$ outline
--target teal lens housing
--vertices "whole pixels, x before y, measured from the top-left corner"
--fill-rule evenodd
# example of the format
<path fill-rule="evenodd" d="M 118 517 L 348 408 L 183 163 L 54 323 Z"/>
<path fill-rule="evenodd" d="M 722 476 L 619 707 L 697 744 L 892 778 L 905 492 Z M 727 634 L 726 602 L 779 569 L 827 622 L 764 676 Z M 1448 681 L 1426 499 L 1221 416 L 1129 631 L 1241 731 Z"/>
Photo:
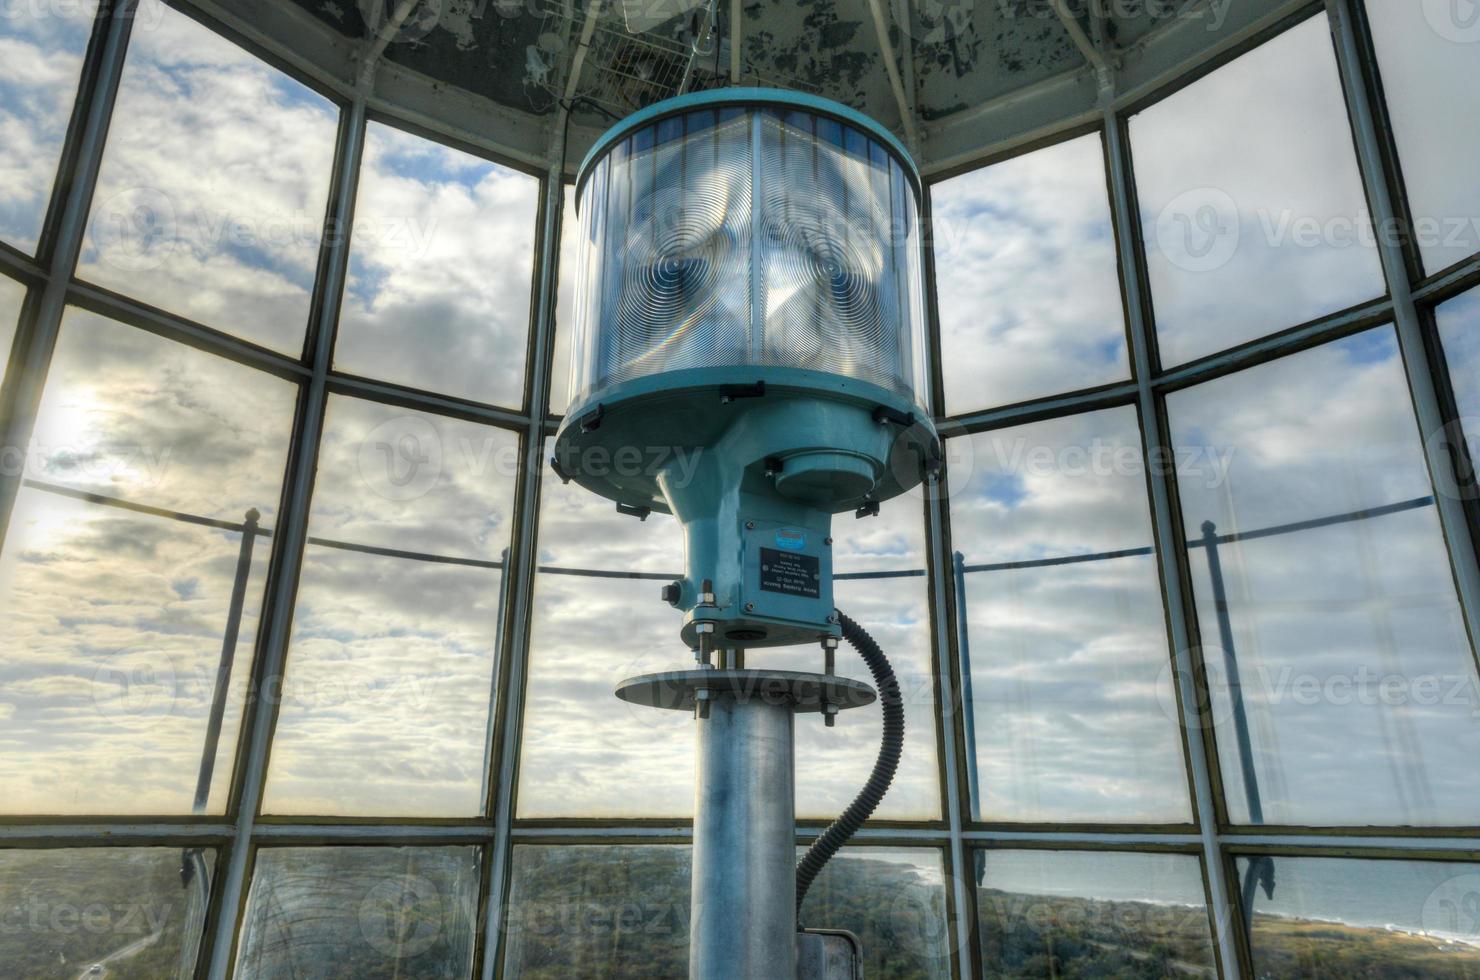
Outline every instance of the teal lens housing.
<path fill-rule="evenodd" d="M 876 511 L 878 503 L 917 485 L 939 454 L 929 415 L 918 176 L 905 151 L 885 129 L 843 106 L 789 92 L 731 88 L 662 102 L 615 126 L 596 144 L 577 177 L 579 240 L 571 408 L 557 437 L 555 470 L 636 513 L 671 512 L 685 525 L 686 577 L 665 594 L 685 613 L 684 640 L 696 648 L 707 635 L 715 646 L 773 646 L 837 635 L 832 602 L 831 517 L 845 510 Z"/>

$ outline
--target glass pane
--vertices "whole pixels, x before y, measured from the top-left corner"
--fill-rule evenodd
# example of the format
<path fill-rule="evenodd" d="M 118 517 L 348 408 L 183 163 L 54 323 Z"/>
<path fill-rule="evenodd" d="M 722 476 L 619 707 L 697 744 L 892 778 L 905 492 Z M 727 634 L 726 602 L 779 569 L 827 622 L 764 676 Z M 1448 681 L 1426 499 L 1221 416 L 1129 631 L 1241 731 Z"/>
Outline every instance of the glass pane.
<path fill-rule="evenodd" d="M 615 513 L 612 503 L 572 483 L 564 485 L 545 467 L 540 503 L 540 523 L 518 798 L 519 815 L 526 817 L 649 816 L 691 816 L 693 797 L 693 720 L 684 713 L 629 705 L 613 696 L 616 685 L 628 676 L 689 667 L 692 655 L 678 639 L 682 615 L 660 598 L 660 585 L 677 577 L 683 568 L 683 534 L 674 518 L 654 513 L 645 522 Z"/>
<path fill-rule="evenodd" d="M 931 185 L 932 223 L 947 414 L 953 415 L 1129 378 L 1123 310 L 1100 136 L 1094 133 Z"/>
<path fill-rule="evenodd" d="M 1212 690 L 1211 714 L 1230 816 L 1235 822 L 1308 825 L 1471 825 L 1480 809 L 1480 787 L 1471 775 L 1480 740 L 1476 671 L 1444 548 L 1401 359 L 1392 330 L 1386 326 L 1167 396 L 1172 437 L 1179 457 L 1200 454 L 1230 460 L 1217 480 L 1178 473 L 1202 642 Z"/>
<path fill-rule="evenodd" d="M 7 749 L 0 756 L 4 810 L 28 813 L 137 813 L 223 812 L 266 576 L 269 542 L 243 531 L 250 509 L 269 527 L 276 515 L 297 390 L 288 382 L 75 309 L 64 318 L 19 496 L 0 560 L 0 649 L 4 649 L 0 726 Z M 213 703 L 220 712 L 219 740 L 210 751 Z M 241 624 L 232 638 L 233 592 L 239 592 Z M 209 763 L 208 798 L 197 798 L 197 782 Z"/>
<path fill-rule="evenodd" d="M 640 980 L 687 977 L 690 910 L 690 850 L 684 846 L 603 845 L 599 846 L 516 846 L 513 850 L 510 889 L 506 917 L 504 976 L 509 980 L 562 980 L 579 976 L 585 980 Z"/>
<path fill-rule="evenodd" d="M 946 914 L 945 877 L 941 852 L 923 848 L 847 847 L 832 858 L 814 882 L 799 915 L 802 927 L 845 929 L 860 937 L 864 949 L 864 976 L 883 978 L 950 978 L 950 940 Z"/>
<path fill-rule="evenodd" d="M 479 849 L 472 847 L 308 847 L 258 849 L 241 932 L 235 976 L 243 980 L 316 980 L 327 977 L 352 977 L 358 980 L 393 980 L 416 977 L 467 977 L 471 971 L 481 878 Z"/>
<path fill-rule="evenodd" d="M 690 912 L 690 850 L 680 845 L 515 846 L 508 908 L 505 971 L 510 980 L 576 977 L 609 980 L 687 977 Z M 800 917 L 807 927 L 849 929 L 863 940 L 866 974 L 871 977 L 928 978 L 949 976 L 949 942 L 946 924 L 944 875 L 940 853 L 927 848 L 848 848 L 834 857 L 814 883 Z"/>
<path fill-rule="evenodd" d="M 158 0 L 141 0 L 130 45 L 79 268 L 81 277 L 156 306 L 292 355 L 301 352 L 325 213 L 336 139 L 336 110 L 329 101 Z"/>
<path fill-rule="evenodd" d="M 1436 319 L 1465 441 L 1467 445 L 1471 462 L 1480 460 L 1480 290 L 1472 290 L 1441 305 L 1436 312 Z"/>
<path fill-rule="evenodd" d="M 1129 406 L 949 440 L 953 487 L 950 504 L 958 590 L 965 599 L 957 613 L 966 638 L 963 653 L 975 756 L 967 758 L 977 818 L 1005 822 L 1191 822 L 1191 813 L 1147 498 L 1136 412 Z M 1199 460 L 1188 465 L 1211 467 L 1218 462 Z"/>
<path fill-rule="evenodd" d="M 0 239 L 30 254 L 35 251 L 60 159 L 60 154 L 76 96 L 81 67 L 97 6 L 95 0 L 81 0 L 75 3 L 8 3 L 0 17 Z"/>
<path fill-rule="evenodd" d="M 849 512 L 834 517 L 835 602 L 877 641 L 893 667 L 903 695 L 906 721 L 904 750 L 897 775 L 875 814 L 882 819 L 925 820 L 940 817 L 939 768 L 936 759 L 936 707 L 922 501 L 913 493 L 883 504 L 879 518 L 856 519 Z M 877 757 L 882 730 L 882 709 L 876 705 L 840 713 L 833 728 L 826 728 L 815 715 L 798 716 L 795 731 L 795 752 L 799 761 L 796 797 L 798 817 L 829 820 L 843 812 L 864 785 Z M 747 667 L 814 672 L 824 669 L 822 650 L 809 645 L 745 651 Z M 872 676 L 861 658 L 845 641 L 839 648 L 835 666 L 839 674 L 873 685 Z"/>
<path fill-rule="evenodd" d="M 1236 867 L 1245 901 L 1252 901 L 1251 945 L 1257 977 L 1278 980 L 1312 977 L 1416 977 L 1452 980 L 1473 977 L 1480 971 L 1480 865 L 1400 860 L 1274 857 L 1238 857 Z"/>
<path fill-rule="evenodd" d="M 1172 366 L 1379 297 L 1385 288 L 1365 201 L 1326 17 L 1317 15 L 1130 119 L 1130 131 L 1162 363 Z"/>
<path fill-rule="evenodd" d="M 564 189 L 559 262 L 558 290 L 555 320 L 554 347 L 550 379 L 549 413 L 553 415 L 563 415 L 569 406 L 571 371 L 571 338 L 576 328 L 577 302 L 579 224 L 574 204 L 574 187 L 567 184 Z"/>
<path fill-rule="evenodd" d="M 509 431 L 349 398 L 332 397 L 328 407 L 306 549 L 264 802 L 266 812 L 325 815 L 470 816 L 481 814 L 486 793 L 491 706 L 502 615 L 503 575 L 519 457 L 517 436 Z"/>
<path fill-rule="evenodd" d="M 5 364 L 12 346 L 26 292 L 25 287 L 19 282 L 0 276 L 0 365 Z M 0 375 L 5 371 L 4 367 L 0 367 Z"/>
<path fill-rule="evenodd" d="M 1480 17 L 1468 0 L 1425 0 L 1421 3 L 1396 3 L 1370 0 L 1366 4 L 1392 125 L 1397 138 L 1410 207 L 1415 221 L 1415 237 L 1429 272 L 1437 272 L 1480 251 L 1480 185 L 1474 180 L 1473 161 L 1480 158 L 1480 127 L 1455 123 L 1480 117 Z"/>
<path fill-rule="evenodd" d="M 1191 976 L 1217 977 L 1199 860 L 1191 855 L 1021 850 L 992 850 L 976 853 L 979 925 L 985 974 L 995 978 L 1109 977 L 1148 978 Z"/>
<path fill-rule="evenodd" d="M 477 401 L 516 406 L 522 404 L 530 314 L 530 298 L 539 179 L 373 121 L 367 129 L 355 214 L 350 261 L 335 355 L 337 369 Z"/>
<path fill-rule="evenodd" d="M 541 491 L 541 519 L 519 797 L 521 817 L 686 817 L 692 814 L 694 739 L 691 716 L 619 702 L 612 692 L 621 680 L 641 673 L 688 668 L 693 656 L 678 638 L 681 615 L 660 599 L 660 585 L 679 576 L 683 567 L 682 532 L 671 516 L 654 514 L 644 522 L 615 513 L 610 501 L 549 475 Z M 898 576 L 837 582 L 838 603 L 879 640 L 895 669 L 906 700 L 906 744 L 899 774 L 876 814 L 890 819 L 930 819 L 940 815 L 938 769 L 935 759 L 934 694 L 926 584 L 921 504 L 912 495 L 884 505 L 882 518 L 858 521 L 844 514 L 835 523 L 838 573 L 903 572 Z M 817 762 L 796 788 L 799 818 L 833 819 L 854 798 L 872 768 L 881 734 L 880 708 L 870 707 L 844 713 L 832 730 L 810 715 L 797 722 L 797 756 Z M 823 667 L 820 648 L 798 647 L 746 651 L 747 666 L 814 671 Z M 839 672 L 868 682 L 869 672 L 845 644 L 838 659 Z M 644 792 L 631 792 L 635 779 Z"/>
<path fill-rule="evenodd" d="M 162 848 L 84 848 L 0 851 L 0 909 L 4 910 L 4 928 L 0 928 L 0 961 L 5 964 L 5 976 L 22 980 L 73 980 L 80 977 L 90 980 L 191 980 L 206 916 L 215 859 L 214 850 Z"/>

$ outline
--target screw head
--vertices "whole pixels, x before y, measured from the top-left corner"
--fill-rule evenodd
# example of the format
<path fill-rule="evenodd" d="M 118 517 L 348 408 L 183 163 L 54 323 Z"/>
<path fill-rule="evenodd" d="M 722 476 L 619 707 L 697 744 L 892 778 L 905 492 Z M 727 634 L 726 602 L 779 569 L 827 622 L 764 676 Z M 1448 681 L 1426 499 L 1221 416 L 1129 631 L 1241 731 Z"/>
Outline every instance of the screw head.
<path fill-rule="evenodd" d="M 753 612 L 755 609 L 755 604 L 752 602 L 747 602 L 744 607 L 746 612 Z"/>
<path fill-rule="evenodd" d="M 829 546 L 833 545 L 833 538 L 830 536 L 824 538 L 824 545 Z"/>
<path fill-rule="evenodd" d="M 754 530 L 756 527 L 756 522 L 753 520 L 747 520 L 745 523 L 745 528 L 749 530 Z"/>

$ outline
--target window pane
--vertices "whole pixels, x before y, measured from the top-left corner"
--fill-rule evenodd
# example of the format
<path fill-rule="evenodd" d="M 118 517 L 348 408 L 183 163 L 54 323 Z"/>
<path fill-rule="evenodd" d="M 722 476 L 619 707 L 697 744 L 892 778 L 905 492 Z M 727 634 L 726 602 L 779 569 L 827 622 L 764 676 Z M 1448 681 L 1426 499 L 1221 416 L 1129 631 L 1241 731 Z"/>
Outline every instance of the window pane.
<path fill-rule="evenodd" d="M 1480 158 L 1480 127 L 1455 122 L 1480 118 L 1480 19 L 1471 6 L 1458 0 L 1426 0 L 1422 3 L 1396 3 L 1371 0 L 1366 3 L 1392 125 L 1397 139 L 1418 244 L 1429 272 L 1437 272 L 1480 251 L 1480 187 L 1475 180 L 1473 162 Z"/>
<path fill-rule="evenodd" d="M 1200 453 L 1231 461 L 1215 480 L 1180 472 L 1179 483 L 1203 647 L 1212 689 L 1211 709 L 1229 812 L 1235 822 L 1310 825 L 1473 825 L 1480 798 L 1471 763 L 1480 748 L 1476 671 L 1446 556 L 1398 349 L 1391 328 L 1384 327 L 1167 396 L 1171 432 L 1179 457 Z"/>
<path fill-rule="evenodd" d="M 1130 119 L 1130 130 L 1162 363 L 1173 366 L 1377 297 L 1384 291 L 1326 17 L 1317 15 Z"/>
<path fill-rule="evenodd" d="M 0 647 L 5 653 L 0 684 L 0 728 L 7 747 L 0 757 L 1 807 L 10 812 L 87 814 L 223 812 L 265 580 L 269 543 L 253 534 L 251 559 L 244 563 L 243 523 L 250 508 L 260 512 L 264 527 L 275 521 L 294 408 L 295 388 L 290 383 L 75 309 L 63 321 L 17 503 L 0 560 Z M 208 800 L 194 800 L 224 649 L 232 660 L 220 701 L 223 717 Z M 240 630 L 233 644 L 228 629 L 234 588 L 242 593 Z M 108 505 L 108 499 L 166 511 L 144 512 Z"/>
<path fill-rule="evenodd" d="M 142 0 L 131 40 L 80 265 L 81 277 L 156 306 L 295 356 L 302 349 L 336 143 L 336 110 L 326 99 L 157 0 Z"/>
<path fill-rule="evenodd" d="M 1480 290 L 1472 290 L 1441 305 L 1436 312 L 1437 324 L 1462 427 L 1472 461 L 1480 460 L 1480 413 Z"/>
<path fill-rule="evenodd" d="M 1190 822 L 1192 818 L 1164 622 L 1135 409 L 1119 408 L 950 440 L 953 479 L 962 479 L 950 500 L 958 588 L 965 601 L 957 613 L 966 635 L 963 671 L 970 683 L 968 721 L 974 729 L 975 757 L 967 762 L 978 790 L 975 813 L 982 820 L 1010 822 Z"/>
<path fill-rule="evenodd" d="M 654 514 L 644 522 L 616 514 L 610 501 L 549 476 L 541 491 L 540 572 L 536 578 L 519 800 L 521 817 L 685 817 L 693 814 L 694 732 L 688 714 L 626 704 L 612 694 L 619 681 L 642 673 L 688 668 L 693 656 L 678 638 L 681 614 L 660 600 L 660 585 L 679 576 L 683 568 L 682 532 L 672 517 Z M 934 695 L 926 579 L 913 573 L 924 567 L 923 518 L 920 502 L 910 495 L 884 505 L 882 518 L 858 521 L 845 513 L 835 523 L 838 572 L 901 571 L 911 575 L 837 582 L 838 603 L 875 636 L 894 666 L 906 700 L 906 743 L 899 774 L 876 814 L 889 819 L 929 819 L 939 816 L 938 766 L 935 760 Z M 797 721 L 797 756 L 817 761 L 808 778 L 797 782 L 797 810 L 800 818 L 832 819 L 850 803 L 871 772 L 881 733 L 881 709 L 874 705 L 842 714 L 833 730 L 811 715 Z M 820 647 L 747 650 L 749 667 L 818 671 L 823 666 Z M 844 646 L 837 661 L 839 672 L 869 682 L 867 667 Z"/>
<path fill-rule="evenodd" d="M 1091 134 L 932 185 L 931 200 L 946 412 L 953 415 L 1129 378 L 1123 311 L 1100 136 Z"/>
<path fill-rule="evenodd" d="M 501 565 L 510 536 L 519 440 L 513 432 L 349 398 L 333 397 L 328 407 L 305 556 L 264 803 L 267 812 L 326 815 L 471 816 L 482 813 L 489 764 L 489 719 L 502 613 L 503 581 Z M 365 549 L 394 549 L 394 554 L 368 553 Z"/>
<path fill-rule="evenodd" d="M 480 851 L 472 847 L 309 847 L 258 849 L 246 907 L 235 974 L 241 980 L 306 980 L 339 976 L 367 980 L 421 977 L 467 977 L 471 970 L 478 911 Z"/>
<path fill-rule="evenodd" d="M 1217 976 L 1199 860 L 1190 855 L 1021 850 L 977 851 L 978 917 L 984 966 L 987 976 L 1023 980 L 1040 977 L 1128 977 Z"/>
<path fill-rule="evenodd" d="M 572 483 L 562 484 L 547 468 L 541 490 L 538 547 L 539 572 L 535 577 L 518 806 L 523 817 L 650 816 L 689 817 L 693 801 L 693 721 L 686 713 L 635 706 L 619 700 L 612 694 L 619 681 L 638 674 L 689 667 L 692 655 L 679 640 L 681 614 L 660 599 L 660 585 L 677 577 L 683 567 L 682 533 L 674 518 L 654 513 L 644 522 L 615 513 L 612 503 Z M 591 570 L 607 573 L 602 577 L 571 573 Z"/>
<path fill-rule="evenodd" d="M 96 0 L 62 4 L 9 3 L 0 17 L 0 239 L 30 254 L 35 251 L 58 166 L 61 150 L 76 96 L 81 67 L 96 10 Z"/>
<path fill-rule="evenodd" d="M 367 129 L 355 214 L 349 270 L 334 361 L 339 370 L 479 401 L 515 406 L 522 404 L 530 312 L 530 298 L 539 179 L 376 122 Z"/>
<path fill-rule="evenodd" d="M 206 914 L 215 859 L 214 850 L 162 848 L 86 848 L 0 851 L 0 908 L 4 908 L 5 928 L 0 928 L 0 962 L 4 962 L 6 976 L 16 978 L 105 978 L 109 980 L 188 980 L 192 977 Z"/>
<path fill-rule="evenodd" d="M 0 364 L 4 364 L 10 353 L 26 291 L 25 287 L 19 282 L 0 276 Z M 4 367 L 0 367 L 0 375 L 5 371 Z"/>
<path fill-rule="evenodd" d="M 687 976 L 690 911 L 690 849 L 683 846 L 591 845 L 583 846 L 515 846 L 507 921 L 505 972 L 509 980 L 578 977 L 600 980 L 641 980 Z M 833 858 L 815 881 L 800 916 L 807 927 L 849 929 L 863 940 L 866 974 L 871 977 L 928 978 L 949 976 L 949 942 L 946 924 L 944 875 L 940 853 L 929 848 L 847 848 Z"/>
<path fill-rule="evenodd" d="M 1475 976 L 1480 967 L 1480 865 L 1416 861 L 1254 856 L 1238 858 L 1236 866 L 1243 892 L 1252 898 L 1251 943 L 1256 976 L 1278 980 L 1317 976 L 1418 977 L 1453 980 Z"/>
<path fill-rule="evenodd" d="M 576 326 L 574 320 L 577 312 L 576 287 L 578 280 L 578 255 L 579 221 L 575 207 L 573 186 L 567 184 L 564 190 L 562 228 L 558 260 L 559 270 L 553 353 L 550 380 L 549 413 L 553 415 L 563 415 L 569 406 L 571 366 L 571 338 Z"/>
<path fill-rule="evenodd" d="M 514 846 L 506 920 L 504 975 L 509 980 L 562 980 L 571 976 L 589 980 L 640 980 L 687 977 L 690 910 L 690 850 L 684 846 Z"/>
<path fill-rule="evenodd" d="M 945 877 L 941 852 L 924 848 L 847 847 L 832 858 L 814 882 L 799 915 L 802 926 L 812 928 L 845 929 L 860 937 L 864 949 L 864 976 L 886 978 L 950 978 L 950 940 L 945 909 Z"/>

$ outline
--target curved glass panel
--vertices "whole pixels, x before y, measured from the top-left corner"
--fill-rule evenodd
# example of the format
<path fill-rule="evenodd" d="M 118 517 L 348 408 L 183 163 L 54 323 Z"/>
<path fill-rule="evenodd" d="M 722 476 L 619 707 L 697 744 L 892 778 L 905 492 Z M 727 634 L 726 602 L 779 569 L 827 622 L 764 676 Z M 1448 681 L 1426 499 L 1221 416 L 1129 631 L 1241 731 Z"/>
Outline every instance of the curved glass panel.
<path fill-rule="evenodd" d="M 1480 115 L 1480 9 L 1470 0 L 1424 0 L 1420 2 L 1367 1 L 1366 7 L 1382 77 L 1383 90 L 1402 161 L 1403 176 L 1414 224 L 1413 234 L 1429 273 L 1437 272 L 1480 251 L 1480 181 L 1475 180 L 1475 167 L 1480 158 L 1480 127 L 1473 123 Z"/>
<path fill-rule="evenodd" d="M 13 342 L 26 292 L 25 285 L 0 275 L 0 375 L 3 375 L 5 365 Z"/>
<path fill-rule="evenodd" d="M 1473 863 L 1255 855 L 1237 858 L 1235 866 L 1244 900 L 1256 977 L 1272 980 L 1302 980 L 1314 976 L 1467 980 L 1480 972 L 1480 865 Z"/>
<path fill-rule="evenodd" d="M 195 976 L 195 963 L 207 912 L 216 854 L 209 849 L 169 847 L 0 850 L 0 958 L 6 977 L 15 980 L 188 980 Z"/>
<path fill-rule="evenodd" d="M 66 814 L 224 813 L 271 549 L 266 532 L 275 521 L 290 438 L 296 387 L 279 378 L 74 308 L 63 319 L 20 489 L 0 555 L 0 774 L 0 809 L 10 812 Z"/>
<path fill-rule="evenodd" d="M 563 980 L 569 976 L 592 980 L 644 980 L 687 976 L 690 917 L 690 848 L 677 845 L 520 845 L 513 848 L 511 881 L 505 926 L 504 975 L 512 980 Z M 906 980 L 943 980 L 951 975 L 942 853 L 932 848 L 846 847 L 833 857 L 816 880 L 801 911 L 802 922 L 851 931 L 863 941 L 865 976 Z"/>
<path fill-rule="evenodd" d="M 1102 138 L 1091 134 L 992 165 L 931 186 L 932 235 L 940 326 L 941 367 L 947 415 L 956 415 L 1058 393 L 1123 381 L 1130 376 L 1116 249 L 1107 194 Z"/>
<path fill-rule="evenodd" d="M 1480 809 L 1480 788 L 1471 774 L 1480 747 L 1480 682 L 1456 591 L 1400 354 L 1392 327 L 1382 327 L 1168 395 L 1169 430 L 1179 459 L 1197 451 L 1230 461 L 1212 480 L 1179 471 L 1178 481 L 1210 697 L 1207 718 L 1214 730 L 1229 817 L 1235 824 L 1472 826 Z"/>
<path fill-rule="evenodd" d="M 159 0 L 144 0 L 139 5 L 97 185 L 79 267 L 80 277 L 160 308 L 295 356 L 302 351 L 334 163 L 337 109 L 326 98 Z"/>
<path fill-rule="evenodd" d="M 977 915 L 985 976 L 1015 980 L 1079 977 L 1151 978 L 1218 977 L 1198 858 L 1189 855 L 1051 850 L 993 850 L 976 852 Z"/>
<path fill-rule="evenodd" d="M 973 816 L 984 821 L 1020 823 L 1191 823 L 1192 813 L 1178 728 L 1178 702 L 1174 692 L 1136 413 L 1126 406 L 948 440 L 951 479 L 962 481 L 951 493 L 958 637 L 963 663 L 968 780 Z"/>
<path fill-rule="evenodd" d="M 1373 236 L 1327 19 L 1316 15 L 1129 119 L 1129 130 L 1135 158 L 1135 177 L 1162 364 L 1177 365 L 1381 296 L 1385 286 Z"/>
<path fill-rule="evenodd" d="M 242 980 L 316 980 L 333 977 L 397 980 L 401 978 L 467 977 L 471 969 L 478 918 L 480 849 L 472 847 L 317 847 L 263 848 L 257 852 L 234 975 Z"/>
<path fill-rule="evenodd" d="M 0 9 L 0 239 L 26 252 L 34 252 L 46 212 L 78 86 L 78 79 L 97 7 L 96 0 L 81 0 L 75 3 L 6 2 Z"/>
<path fill-rule="evenodd" d="M 611 383 L 683 368 L 750 364 L 799 367 L 860 378 L 927 403 L 918 204 L 905 170 L 883 145 L 853 127 L 808 113 L 732 107 L 699 110 L 661 120 L 619 141 L 591 167 L 580 193 L 581 232 L 577 330 L 573 346 L 573 401 Z"/>
<path fill-rule="evenodd" d="M 355 212 L 350 258 L 334 358 L 338 370 L 477 401 L 517 406 L 522 402 L 539 179 L 382 123 L 371 122 L 367 127 Z"/>

